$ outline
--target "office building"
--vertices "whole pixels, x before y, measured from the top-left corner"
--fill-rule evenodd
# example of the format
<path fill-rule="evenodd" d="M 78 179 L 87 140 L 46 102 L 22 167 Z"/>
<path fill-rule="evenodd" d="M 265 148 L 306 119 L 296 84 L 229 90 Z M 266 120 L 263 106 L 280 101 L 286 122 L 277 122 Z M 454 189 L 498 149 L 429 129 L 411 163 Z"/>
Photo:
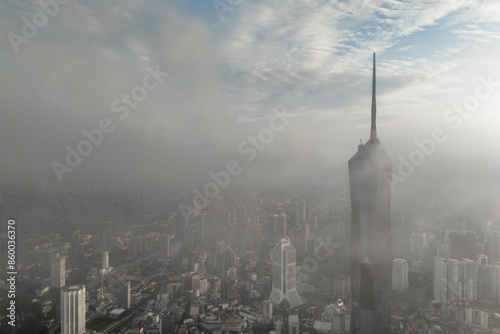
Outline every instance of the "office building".
<path fill-rule="evenodd" d="M 485 252 L 489 259 L 491 264 L 500 264 L 500 231 L 488 231 L 486 238 L 485 247 Z"/>
<path fill-rule="evenodd" d="M 500 265 L 487 265 L 487 288 L 488 294 L 490 301 L 496 305 L 500 305 Z"/>
<path fill-rule="evenodd" d="M 393 260 L 392 275 L 392 290 L 398 293 L 406 293 L 408 289 L 408 265 L 407 261 L 403 259 L 398 258 Z"/>
<path fill-rule="evenodd" d="M 446 283 L 447 271 L 447 267 L 446 260 L 440 257 L 435 257 L 434 268 L 434 301 L 446 301 L 447 299 Z"/>
<path fill-rule="evenodd" d="M 65 257 L 60 255 L 59 253 L 52 253 L 51 256 L 51 286 L 54 288 L 61 288 L 65 286 L 66 269 L 65 268 Z"/>
<path fill-rule="evenodd" d="M 118 307 L 126 310 L 130 308 L 131 306 L 131 283 L 132 282 L 128 281 L 122 286 L 122 290 L 118 293 L 117 299 L 117 303 Z"/>
<path fill-rule="evenodd" d="M 271 321 L 273 317 L 273 303 L 269 300 L 264 300 L 263 305 L 263 323 L 265 324 L 269 324 Z"/>
<path fill-rule="evenodd" d="M 160 247 L 160 258 L 164 259 L 168 259 L 170 256 L 170 236 L 168 235 L 165 237 L 163 237 L 159 239 Z"/>
<path fill-rule="evenodd" d="M 61 334 L 83 334 L 85 331 L 85 313 L 86 309 L 85 300 L 85 285 L 72 285 L 74 286 L 64 287 L 61 291 Z"/>
<path fill-rule="evenodd" d="M 289 324 L 288 333 L 291 334 L 298 334 L 300 333 L 299 328 L 299 320 L 298 315 L 290 315 L 288 319 L 289 320 Z"/>
<path fill-rule="evenodd" d="M 461 261 L 454 259 L 446 259 L 439 257 L 435 257 L 434 276 L 434 301 L 470 301 L 477 300 L 478 296 L 478 266 L 476 262 L 468 259 L 464 259 Z"/>
<path fill-rule="evenodd" d="M 278 242 L 282 237 L 286 237 L 287 235 L 287 215 L 282 212 L 278 214 L 274 214 L 272 218 L 273 220 L 273 242 Z"/>
<path fill-rule="evenodd" d="M 107 270 L 109 267 L 109 255 L 108 251 L 102 251 L 102 268 L 103 270 Z"/>
<path fill-rule="evenodd" d="M 160 334 L 175 334 L 175 322 L 174 315 L 170 313 L 165 313 L 167 314 L 162 314 L 160 322 Z"/>
<path fill-rule="evenodd" d="M 271 300 L 274 305 L 283 308 L 293 308 L 303 304 L 296 289 L 296 250 L 288 237 L 281 238 L 281 239 L 272 251 L 273 273 L 273 288 L 269 299 Z"/>
<path fill-rule="evenodd" d="M 375 71 L 375 53 L 373 59 L 371 126 L 370 138 L 364 145 L 360 143 L 358 151 L 348 162 L 351 203 L 351 290 L 352 296 L 351 333 L 368 333 L 385 334 L 391 332 L 391 319 L 390 310 L 392 267 L 393 258 L 392 249 L 390 214 L 390 203 L 392 162 L 377 136 L 376 124 Z"/>

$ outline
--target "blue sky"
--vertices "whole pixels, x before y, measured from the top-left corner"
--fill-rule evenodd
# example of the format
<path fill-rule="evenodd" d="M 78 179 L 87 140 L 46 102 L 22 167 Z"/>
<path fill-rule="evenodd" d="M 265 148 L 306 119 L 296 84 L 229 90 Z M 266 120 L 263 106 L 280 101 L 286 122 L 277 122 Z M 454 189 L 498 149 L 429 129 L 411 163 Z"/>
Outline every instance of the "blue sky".
<path fill-rule="evenodd" d="M 12 33 L 22 37 L 23 19 L 33 22 L 33 14 L 42 10 L 36 1 L 1 1 L 0 67 L 3 120 L 0 125 L 1 147 L 4 154 L 2 182 L 21 180 L 57 182 L 50 162 L 64 160 L 67 146 L 76 146 L 82 138 L 82 130 L 94 127 L 104 117 L 110 117 L 118 127 L 75 170 L 67 174 L 66 182 L 105 178 L 111 182 L 126 183 L 133 176 L 139 183 L 157 184 L 159 179 L 166 183 L 203 182 L 208 172 L 224 166 L 228 159 L 241 159 L 236 147 L 250 134 L 257 133 L 271 120 L 273 108 L 286 109 L 293 122 L 269 144 L 245 170 L 240 179 L 251 183 L 254 178 L 270 179 L 285 183 L 296 179 L 303 183 L 343 184 L 346 161 L 355 151 L 360 138 L 364 141 L 368 136 L 372 52 L 377 54 L 377 91 L 379 136 L 397 165 L 399 157 L 408 157 L 415 148 L 415 139 L 427 138 L 436 127 L 445 128 L 450 137 L 414 174 L 424 176 L 443 160 L 466 161 L 471 154 L 489 154 L 498 140 L 500 88 L 480 104 L 475 112 L 454 129 L 444 119 L 446 110 L 464 102 L 480 83 L 479 77 L 500 81 L 498 67 L 499 51 L 500 5 L 493 1 L 468 0 L 456 1 L 326 1 L 175 0 L 169 1 L 72 1 L 58 5 L 58 11 L 25 43 L 13 47 Z M 119 122 L 110 110 L 111 101 L 141 82 L 148 67 L 159 66 L 170 75 L 125 121 Z M 499 162 L 498 156 L 490 154 L 493 164 Z"/>

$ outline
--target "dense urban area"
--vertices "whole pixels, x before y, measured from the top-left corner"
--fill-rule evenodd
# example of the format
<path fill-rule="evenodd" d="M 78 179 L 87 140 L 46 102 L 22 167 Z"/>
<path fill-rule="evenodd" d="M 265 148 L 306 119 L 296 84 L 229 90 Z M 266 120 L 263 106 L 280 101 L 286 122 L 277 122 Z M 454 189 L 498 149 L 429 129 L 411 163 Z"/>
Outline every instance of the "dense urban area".
<path fill-rule="evenodd" d="M 322 189 L 270 189 L 264 192 L 228 192 L 206 201 L 198 189 L 173 192 L 128 186 L 114 187 L 82 185 L 51 190 L 26 187 L 4 191 L 0 198 L 1 211 L 20 212 L 17 218 L 17 327 L 14 331 L 8 324 L 7 299 L 1 298 L 1 331 L 5 333 L 58 333 L 64 325 L 69 299 L 84 311 L 84 327 L 87 332 L 118 333 L 217 333 L 230 332 L 253 333 L 345 333 L 349 332 L 351 291 L 349 253 L 351 209 L 349 197 Z M 500 333 L 500 222 L 492 199 L 470 207 L 457 206 L 446 196 L 430 199 L 424 208 L 412 207 L 410 200 L 396 199 L 391 208 L 393 251 L 391 322 L 393 333 Z M 8 281 L 1 281 L 2 296 L 7 296 Z M 6 248 L 7 232 L 2 234 L 2 249 Z M 279 284 L 286 277 L 286 288 Z"/>

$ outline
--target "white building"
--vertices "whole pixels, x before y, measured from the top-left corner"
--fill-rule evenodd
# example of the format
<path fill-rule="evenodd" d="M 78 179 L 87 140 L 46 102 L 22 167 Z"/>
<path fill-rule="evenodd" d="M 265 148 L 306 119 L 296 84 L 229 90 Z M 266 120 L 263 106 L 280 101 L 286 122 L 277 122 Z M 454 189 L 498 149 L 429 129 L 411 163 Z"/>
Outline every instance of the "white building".
<path fill-rule="evenodd" d="M 61 257 L 58 253 L 52 253 L 51 256 L 51 286 L 55 288 L 61 288 L 65 286 L 65 278 L 66 274 L 65 263 L 65 257 Z"/>
<path fill-rule="evenodd" d="M 393 260 L 392 273 L 392 290 L 399 293 L 403 293 L 407 292 L 408 288 L 408 264 L 406 260 L 398 258 Z"/>
<path fill-rule="evenodd" d="M 300 333 L 299 328 L 299 320 L 298 315 L 290 315 L 289 318 L 289 326 L 288 333 L 291 334 L 298 334 Z"/>
<path fill-rule="evenodd" d="M 453 259 L 446 259 L 439 257 L 435 257 L 434 284 L 434 300 L 439 301 L 462 300 L 477 300 L 478 278 L 478 267 L 476 262 L 468 259 L 464 259 L 460 261 Z"/>
<path fill-rule="evenodd" d="M 109 267 L 109 255 L 108 251 L 102 251 L 102 268 L 103 270 L 107 270 Z"/>
<path fill-rule="evenodd" d="M 85 285 L 72 285 L 74 286 L 64 287 L 61 291 L 61 334 L 83 334 L 85 331 L 85 314 L 86 310 L 85 297 Z"/>
<path fill-rule="evenodd" d="M 288 237 L 285 237 L 280 240 L 271 253 L 273 264 L 273 286 L 271 294 L 269 298 L 274 305 L 286 308 L 293 308 L 303 304 L 296 289 L 296 250 Z"/>

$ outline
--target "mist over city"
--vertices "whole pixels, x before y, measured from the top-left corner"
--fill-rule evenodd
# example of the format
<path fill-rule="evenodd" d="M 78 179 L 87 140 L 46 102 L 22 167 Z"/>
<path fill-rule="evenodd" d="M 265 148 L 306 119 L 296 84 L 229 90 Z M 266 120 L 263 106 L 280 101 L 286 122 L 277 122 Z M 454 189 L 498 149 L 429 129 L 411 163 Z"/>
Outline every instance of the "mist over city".
<path fill-rule="evenodd" d="M 485 0 L 441 1 L 339 1 L 183 0 L 151 1 L 1 0 L 0 7 L 0 195 L 1 230 L 0 333 L 256 333 L 291 334 L 308 333 L 500 333 L 500 132 L 499 3 Z"/>

